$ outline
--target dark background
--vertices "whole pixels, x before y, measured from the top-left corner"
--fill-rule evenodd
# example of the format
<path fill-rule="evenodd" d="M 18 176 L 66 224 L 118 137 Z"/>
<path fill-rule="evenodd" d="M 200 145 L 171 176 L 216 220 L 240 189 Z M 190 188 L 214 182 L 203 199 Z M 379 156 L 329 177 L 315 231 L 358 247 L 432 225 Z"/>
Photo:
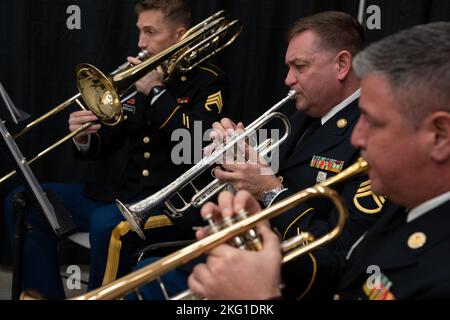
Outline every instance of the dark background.
<path fill-rule="evenodd" d="M 134 0 L 0 0 L 0 81 L 4 86 L 17 107 L 23 109 L 35 118 L 77 93 L 75 78 L 75 66 L 81 62 L 89 62 L 106 72 L 111 71 L 124 62 L 126 57 L 137 53 L 137 30 L 135 26 Z M 285 96 L 287 89 L 284 85 L 284 79 L 287 69 L 284 64 L 284 55 L 286 47 L 286 33 L 290 25 L 300 17 L 327 10 L 340 10 L 357 17 L 359 0 L 190 0 L 195 24 L 221 9 L 225 9 L 230 19 L 239 19 L 243 27 L 243 32 L 235 42 L 217 57 L 216 63 L 225 70 L 232 85 L 231 101 L 229 112 L 230 118 L 248 123 L 270 106 Z M 381 9 L 381 30 L 368 30 L 368 40 L 372 42 L 394 32 L 417 24 L 441 20 L 450 21 L 450 0 L 368 0 L 366 6 L 377 4 Z M 104 184 L 115 177 L 114 170 L 120 170 L 121 152 L 111 161 L 99 163 L 81 163 L 72 159 L 70 143 L 67 143 L 32 166 L 40 182 L 83 182 L 94 180 Z M 30 156 L 68 132 L 67 121 L 69 113 L 77 110 L 75 106 L 61 113 L 17 141 L 24 154 Z M 0 186 L 0 264 L 7 264 L 11 261 L 3 218 L 3 197 L 20 183 L 16 178 Z M 69 30 L 66 26 L 67 15 L 66 10 L 72 3 L 81 7 L 81 30 Z M 9 171 L 11 167 L 4 154 L 0 154 L 0 175 Z M 0 118 L 8 119 L 3 103 L 0 102 Z M 18 129 L 8 121 L 7 126 L 12 132 Z"/>

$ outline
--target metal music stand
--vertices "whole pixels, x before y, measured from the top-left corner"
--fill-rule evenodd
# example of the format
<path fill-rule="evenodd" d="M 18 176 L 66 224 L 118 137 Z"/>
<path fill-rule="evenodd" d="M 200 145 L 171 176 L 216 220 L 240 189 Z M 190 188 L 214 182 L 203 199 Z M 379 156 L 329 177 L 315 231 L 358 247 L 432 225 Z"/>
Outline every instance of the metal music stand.
<path fill-rule="evenodd" d="M 13 203 L 13 207 L 16 221 L 15 225 L 14 238 L 13 278 L 12 299 L 16 299 L 20 298 L 22 274 L 22 260 L 24 244 L 25 224 L 25 217 L 26 209 L 30 207 L 36 207 L 42 213 L 57 236 L 61 237 L 75 230 L 75 225 L 70 214 L 54 194 L 44 192 L 17 145 L 5 125 L 3 120 L 0 117 L 0 132 L 1 136 L 0 143 L 5 154 L 10 158 L 26 191 L 16 195 Z M 14 105 L 0 82 L 0 94 L 11 116 L 11 118 L 16 124 L 28 116 L 23 112 L 19 111 Z M 51 194 L 51 199 L 48 198 Z"/>

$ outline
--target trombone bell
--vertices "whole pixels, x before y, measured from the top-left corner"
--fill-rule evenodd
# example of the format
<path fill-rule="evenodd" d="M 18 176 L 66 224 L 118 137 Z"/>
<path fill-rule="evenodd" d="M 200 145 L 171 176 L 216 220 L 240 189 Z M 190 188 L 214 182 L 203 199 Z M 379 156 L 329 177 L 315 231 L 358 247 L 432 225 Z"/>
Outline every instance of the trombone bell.
<path fill-rule="evenodd" d="M 122 121 L 123 113 L 120 98 L 112 83 L 108 77 L 95 67 L 89 64 L 79 64 L 76 69 L 77 83 L 79 91 L 84 101 L 88 107 L 96 116 L 100 118 L 103 123 L 109 126 L 113 126 Z"/>

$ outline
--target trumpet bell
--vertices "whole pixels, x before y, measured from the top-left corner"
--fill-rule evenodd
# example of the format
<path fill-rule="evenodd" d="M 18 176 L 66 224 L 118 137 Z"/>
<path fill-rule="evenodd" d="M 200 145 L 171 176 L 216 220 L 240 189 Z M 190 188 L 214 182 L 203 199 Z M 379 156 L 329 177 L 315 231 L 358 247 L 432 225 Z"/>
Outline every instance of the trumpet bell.
<path fill-rule="evenodd" d="M 143 229 L 144 224 L 145 226 L 145 221 L 142 215 L 140 215 L 133 213 L 133 211 L 128 209 L 126 205 L 121 202 L 120 200 L 116 199 L 116 204 L 119 209 L 125 218 L 131 226 L 141 239 L 145 240 L 146 238 Z"/>
<path fill-rule="evenodd" d="M 77 81 L 78 88 L 84 101 L 90 110 L 105 124 L 112 127 L 122 121 L 123 113 L 120 98 L 112 83 L 108 77 L 98 69 L 92 65 L 88 64 L 79 64 L 76 69 Z"/>

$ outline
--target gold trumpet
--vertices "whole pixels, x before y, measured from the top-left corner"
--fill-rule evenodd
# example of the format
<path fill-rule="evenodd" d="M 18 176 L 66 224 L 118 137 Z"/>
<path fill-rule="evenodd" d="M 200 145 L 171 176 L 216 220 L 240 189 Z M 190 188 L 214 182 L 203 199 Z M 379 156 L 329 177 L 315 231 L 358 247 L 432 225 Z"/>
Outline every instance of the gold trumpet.
<path fill-rule="evenodd" d="M 288 262 L 334 240 L 342 231 L 346 221 L 347 209 L 343 200 L 330 186 L 340 183 L 362 173 L 366 173 L 368 169 L 368 163 L 361 157 L 358 161 L 342 172 L 312 187 L 303 190 L 259 212 L 233 224 L 159 260 L 139 270 L 135 271 L 100 288 L 74 298 L 76 300 L 94 300 L 117 299 L 122 297 L 151 281 L 156 279 L 168 272 L 206 253 L 215 247 L 248 232 L 263 220 L 270 219 L 294 207 L 303 202 L 316 197 L 324 197 L 330 199 L 336 207 L 338 212 L 338 220 L 336 226 L 325 235 L 316 240 L 312 234 L 306 232 L 283 242 L 281 246 L 283 253 L 282 263 Z M 33 298 L 27 296 L 21 298 Z"/>
<path fill-rule="evenodd" d="M 78 94 L 65 101 L 28 125 L 13 138 L 17 138 L 25 133 L 38 124 L 63 110 L 74 103 L 84 110 L 88 109 L 96 115 L 101 123 L 110 126 L 115 126 L 123 120 L 123 112 L 121 103 L 133 96 L 136 92 L 121 99 L 137 81 L 151 71 L 162 65 L 165 81 L 169 80 L 175 72 L 188 72 L 204 61 L 222 50 L 233 42 L 238 36 L 242 29 L 237 20 L 230 22 L 226 19 L 224 11 L 219 11 L 187 31 L 181 40 L 177 43 L 150 58 L 146 52 L 141 52 L 138 57 L 143 62 L 135 66 L 129 63 L 125 63 L 107 76 L 95 67 L 89 64 L 79 64 L 76 69 Z M 95 122 L 87 122 L 78 129 L 72 132 L 41 152 L 37 156 L 26 162 L 30 164 L 52 150 L 75 136 L 93 124 Z M 16 174 L 15 170 L 0 178 L 0 184 Z M 82 104 L 80 97 L 82 98 L 87 107 Z"/>

